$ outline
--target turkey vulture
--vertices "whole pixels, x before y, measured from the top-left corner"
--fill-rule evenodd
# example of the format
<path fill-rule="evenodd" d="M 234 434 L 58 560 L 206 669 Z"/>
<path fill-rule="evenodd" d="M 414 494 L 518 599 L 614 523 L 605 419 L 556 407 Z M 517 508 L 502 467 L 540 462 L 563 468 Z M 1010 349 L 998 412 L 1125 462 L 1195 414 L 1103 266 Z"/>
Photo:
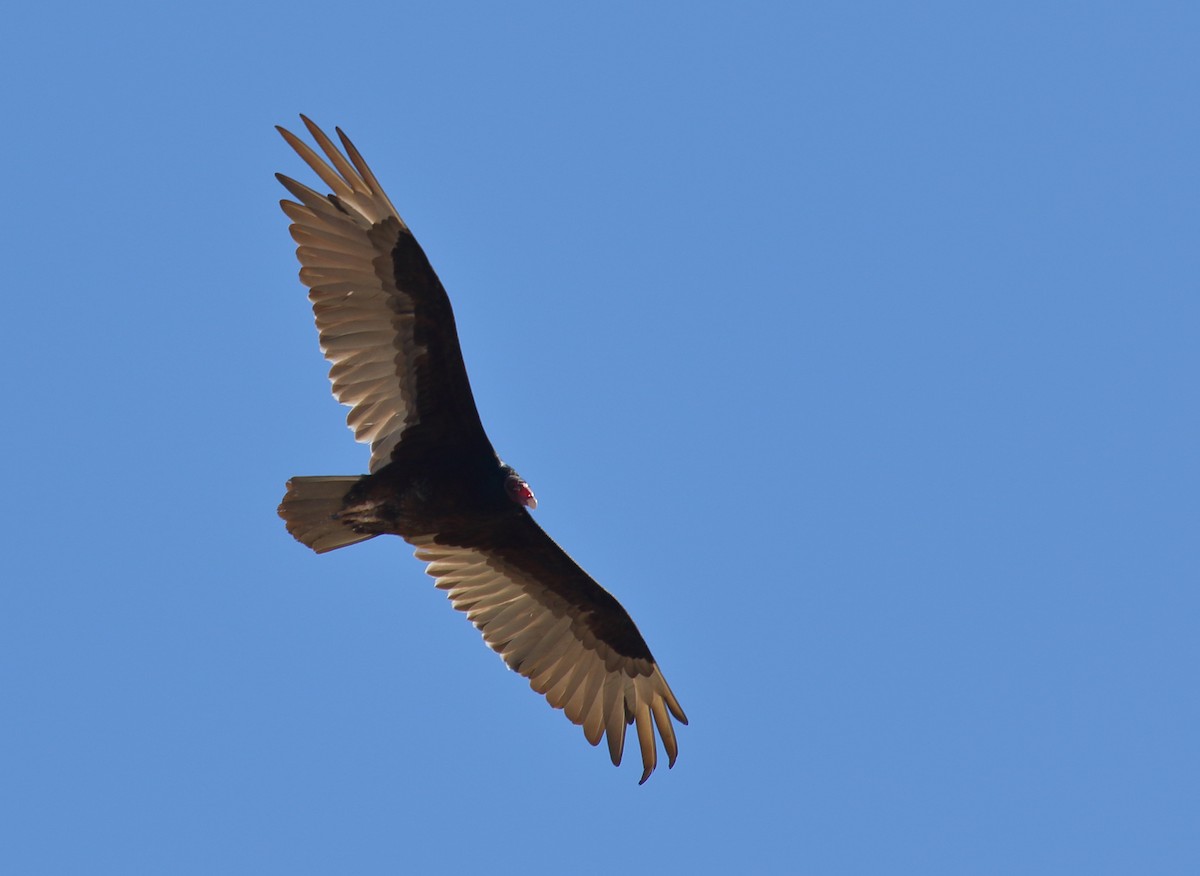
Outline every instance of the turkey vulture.
<path fill-rule="evenodd" d="M 278 173 L 277 178 L 297 200 L 282 200 L 313 310 L 335 397 L 351 408 L 347 420 L 358 441 L 371 444 L 369 475 L 293 477 L 278 511 L 291 535 L 320 554 L 387 533 L 404 538 L 451 601 L 480 630 L 486 643 L 585 733 L 593 747 L 605 736 L 613 764 L 620 764 L 627 725 L 636 724 L 645 782 L 657 765 L 656 728 L 672 767 L 678 752 L 671 716 L 686 725 L 687 719 L 635 624 L 617 600 L 585 573 L 536 523 L 528 510 L 537 506 L 529 485 L 497 456 L 482 426 L 467 377 L 448 296 L 422 250 L 352 142 L 337 128 L 344 154 L 310 119 L 300 116 L 325 158 L 281 126 L 279 132 L 331 191 L 326 196 Z"/>

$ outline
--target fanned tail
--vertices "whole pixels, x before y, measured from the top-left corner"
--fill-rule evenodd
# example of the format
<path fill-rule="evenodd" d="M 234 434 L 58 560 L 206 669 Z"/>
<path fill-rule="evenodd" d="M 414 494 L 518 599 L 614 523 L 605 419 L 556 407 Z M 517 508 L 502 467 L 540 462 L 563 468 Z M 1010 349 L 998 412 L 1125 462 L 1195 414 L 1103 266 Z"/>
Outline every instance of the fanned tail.
<path fill-rule="evenodd" d="M 279 516 L 284 519 L 288 532 L 295 538 L 318 553 L 323 553 L 372 538 L 375 534 L 355 532 L 337 517 L 347 492 L 361 480 L 361 476 L 312 476 L 291 478 L 287 483 L 287 492 L 278 509 Z"/>

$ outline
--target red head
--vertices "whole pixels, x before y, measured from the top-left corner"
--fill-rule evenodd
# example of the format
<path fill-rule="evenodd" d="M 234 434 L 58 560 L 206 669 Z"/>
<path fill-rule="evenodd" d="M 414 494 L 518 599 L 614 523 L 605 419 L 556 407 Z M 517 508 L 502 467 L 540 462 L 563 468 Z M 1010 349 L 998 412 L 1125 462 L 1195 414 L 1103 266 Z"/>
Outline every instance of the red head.
<path fill-rule="evenodd" d="M 514 502 L 532 509 L 537 508 L 537 500 L 527 482 L 514 471 L 508 467 L 508 475 L 505 482 L 505 487 L 509 496 Z"/>

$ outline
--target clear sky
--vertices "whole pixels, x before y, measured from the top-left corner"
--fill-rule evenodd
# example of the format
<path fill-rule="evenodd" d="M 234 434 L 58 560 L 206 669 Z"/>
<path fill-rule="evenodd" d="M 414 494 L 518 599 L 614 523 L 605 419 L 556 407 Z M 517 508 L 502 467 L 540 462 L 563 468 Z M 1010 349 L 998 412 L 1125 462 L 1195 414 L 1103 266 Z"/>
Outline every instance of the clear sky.
<path fill-rule="evenodd" d="M 1200 873 L 1200 408 L 1200 12 L 1195 3 L 297 3 L 24 4 L 7 11 L 0 74 L 4 127 L 4 547 L 0 563 L 0 871 L 17 874 L 641 873 L 1010 874 Z M 678 764 L 639 787 L 636 761 L 617 769 L 492 654 L 396 538 L 318 557 L 290 539 L 274 512 L 289 475 L 361 473 L 368 459 L 331 396 L 273 172 L 313 178 L 272 129 L 302 113 L 350 132 L 427 251 L 453 298 L 468 369 L 492 442 L 537 490 L 539 522 L 631 611 L 689 715 Z"/>

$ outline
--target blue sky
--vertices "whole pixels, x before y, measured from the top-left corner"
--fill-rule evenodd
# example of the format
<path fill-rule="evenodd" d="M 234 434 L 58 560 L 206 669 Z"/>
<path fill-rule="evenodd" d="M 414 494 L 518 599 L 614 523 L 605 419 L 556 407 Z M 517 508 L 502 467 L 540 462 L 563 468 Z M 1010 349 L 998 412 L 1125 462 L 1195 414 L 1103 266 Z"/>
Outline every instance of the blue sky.
<path fill-rule="evenodd" d="M 2 77 L 7 312 L 0 625 L 0 864 L 11 873 L 641 872 L 871 874 L 1200 873 L 1199 595 L 1200 121 L 1200 12 L 1187 3 L 471 4 L 256 4 L 27 6 L 9 14 Z M 320 558 L 290 540 L 274 511 L 289 475 L 360 473 L 368 460 L 332 399 L 272 173 L 312 178 L 271 128 L 302 113 L 351 133 L 451 291 L 474 392 L 494 445 L 535 487 L 539 522 L 632 612 L 689 716 L 678 765 L 637 788 L 637 763 L 617 769 L 481 644 L 399 540 L 380 539 Z"/>

